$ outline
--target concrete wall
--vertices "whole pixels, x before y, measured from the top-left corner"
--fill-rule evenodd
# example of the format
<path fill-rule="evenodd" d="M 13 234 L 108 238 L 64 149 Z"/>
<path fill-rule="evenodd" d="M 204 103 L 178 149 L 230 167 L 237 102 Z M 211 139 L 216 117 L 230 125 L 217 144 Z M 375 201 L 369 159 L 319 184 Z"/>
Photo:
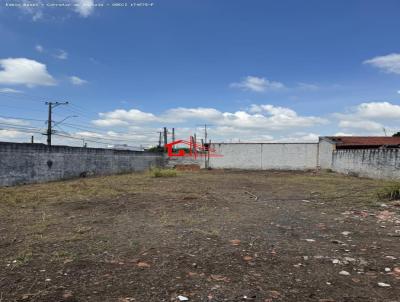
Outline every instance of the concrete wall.
<path fill-rule="evenodd" d="M 293 170 L 316 169 L 318 156 L 318 143 L 215 143 L 213 146 L 218 154 L 223 155 L 223 157 L 210 158 L 210 167 L 215 168 L 251 169 L 274 169 Z"/>
<path fill-rule="evenodd" d="M 366 149 L 360 150 L 339 150 L 333 152 L 332 170 L 340 173 L 357 175 L 358 176 L 382 179 L 400 179 L 400 149 Z"/>
<path fill-rule="evenodd" d="M 196 164 L 194 165 L 199 165 L 201 169 L 204 169 L 205 167 L 205 159 L 202 157 L 195 159 L 192 157 L 186 157 L 188 156 L 182 157 L 168 157 L 166 154 L 165 156 L 165 167 L 168 168 L 175 168 L 177 164 L 178 165 L 191 165 Z"/>
<path fill-rule="evenodd" d="M 64 146 L 55 146 L 49 147 L 45 145 L 39 144 L 4 143 L 0 141 L 0 186 L 7 186 L 19 184 L 43 182 L 77 177 L 85 175 L 101 175 L 121 173 L 135 171 L 142 171 L 148 168 L 152 165 L 157 166 L 161 166 L 164 162 L 162 154 L 135 151 L 72 147 Z"/>
<path fill-rule="evenodd" d="M 333 156 L 333 152 L 335 149 L 335 144 L 333 144 L 323 139 L 320 139 L 319 144 L 318 162 L 321 169 L 331 169 L 332 165 Z"/>

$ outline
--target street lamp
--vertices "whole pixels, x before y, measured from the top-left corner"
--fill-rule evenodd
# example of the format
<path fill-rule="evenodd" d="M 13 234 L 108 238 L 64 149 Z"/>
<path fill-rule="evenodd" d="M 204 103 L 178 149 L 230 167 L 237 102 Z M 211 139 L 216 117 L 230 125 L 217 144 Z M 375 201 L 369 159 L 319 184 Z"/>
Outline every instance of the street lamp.
<path fill-rule="evenodd" d="M 72 116 L 68 116 L 66 117 L 62 120 L 58 122 L 54 123 L 53 127 L 54 125 L 54 127 L 62 123 L 66 120 L 70 118 L 75 118 L 79 116 L 75 115 L 70 115 Z"/>

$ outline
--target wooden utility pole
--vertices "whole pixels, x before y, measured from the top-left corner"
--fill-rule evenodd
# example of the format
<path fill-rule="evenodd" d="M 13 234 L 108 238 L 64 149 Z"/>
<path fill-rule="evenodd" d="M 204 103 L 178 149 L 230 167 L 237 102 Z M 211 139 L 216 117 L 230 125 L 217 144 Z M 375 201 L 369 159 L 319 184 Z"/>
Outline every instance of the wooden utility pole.
<path fill-rule="evenodd" d="M 47 102 L 44 104 L 48 105 L 48 121 L 47 119 L 48 126 L 46 136 L 47 134 L 47 145 L 50 146 L 51 146 L 52 127 L 52 109 L 60 105 L 66 105 L 69 103 L 67 102 Z"/>

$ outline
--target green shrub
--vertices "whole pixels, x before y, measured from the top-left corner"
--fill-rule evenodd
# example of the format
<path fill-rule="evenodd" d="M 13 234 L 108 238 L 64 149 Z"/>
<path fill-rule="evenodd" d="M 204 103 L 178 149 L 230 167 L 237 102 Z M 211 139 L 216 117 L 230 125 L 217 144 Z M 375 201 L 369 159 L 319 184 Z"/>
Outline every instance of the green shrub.
<path fill-rule="evenodd" d="M 377 191 L 377 195 L 379 199 L 383 199 L 394 200 L 400 199 L 400 183 L 398 184 L 394 184 L 390 186 L 383 188 Z"/>
<path fill-rule="evenodd" d="M 167 169 L 155 168 L 151 168 L 150 171 L 150 176 L 153 177 L 176 177 L 177 175 L 177 174 L 176 170 L 172 169 Z"/>

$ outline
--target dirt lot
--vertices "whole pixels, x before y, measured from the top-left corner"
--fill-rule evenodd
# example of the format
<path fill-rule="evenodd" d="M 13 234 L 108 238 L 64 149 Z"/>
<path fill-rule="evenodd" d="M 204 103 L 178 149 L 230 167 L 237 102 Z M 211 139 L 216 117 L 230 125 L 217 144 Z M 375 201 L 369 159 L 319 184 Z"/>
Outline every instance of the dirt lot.
<path fill-rule="evenodd" d="M 343 176 L 331 173 L 255 172 L 231 171 L 181 172 L 176 178 L 152 178 L 147 174 L 134 174 L 84 179 L 0 189 L 0 301 L 114 301 L 118 302 L 177 301 L 186 297 L 191 301 L 380 301 L 400 301 L 400 205 L 390 201 L 377 201 L 375 191 L 391 183 Z"/>

